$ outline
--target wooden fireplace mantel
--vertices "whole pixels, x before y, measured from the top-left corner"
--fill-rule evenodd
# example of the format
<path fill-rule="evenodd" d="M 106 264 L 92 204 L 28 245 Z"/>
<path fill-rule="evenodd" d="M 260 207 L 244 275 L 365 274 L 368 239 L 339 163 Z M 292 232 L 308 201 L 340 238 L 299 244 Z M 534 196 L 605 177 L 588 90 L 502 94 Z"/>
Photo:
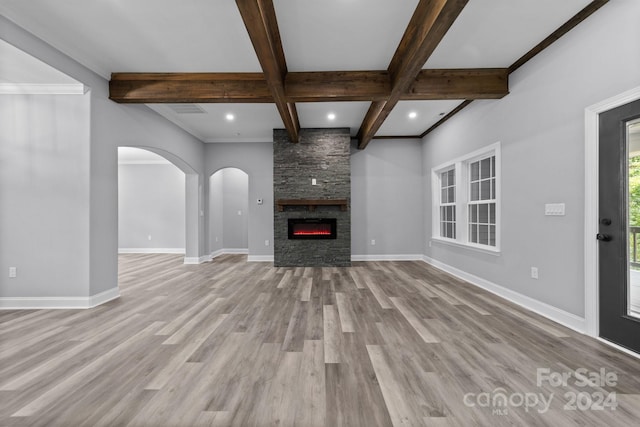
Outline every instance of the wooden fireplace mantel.
<path fill-rule="evenodd" d="M 315 211 L 317 206 L 336 206 L 340 207 L 341 211 L 346 211 L 348 206 L 348 199 L 278 199 L 276 201 L 277 211 L 282 212 L 286 206 L 307 206 L 309 211 Z"/>

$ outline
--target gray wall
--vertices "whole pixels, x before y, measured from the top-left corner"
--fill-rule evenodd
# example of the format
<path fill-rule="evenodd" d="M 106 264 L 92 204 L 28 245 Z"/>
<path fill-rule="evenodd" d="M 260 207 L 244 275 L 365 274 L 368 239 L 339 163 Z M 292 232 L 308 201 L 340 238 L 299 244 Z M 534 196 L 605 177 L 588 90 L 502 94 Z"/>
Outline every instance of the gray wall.
<path fill-rule="evenodd" d="M 640 57 L 638 53 L 640 2 L 633 0 L 620 0 L 609 3 L 510 77 L 510 94 L 501 100 L 475 102 L 424 139 L 425 209 L 425 254 L 429 257 L 499 285 L 578 316 L 584 316 L 584 137 L 584 111 L 586 107 L 640 85 Z M 431 193 L 430 172 L 432 167 L 498 141 L 502 142 L 502 254 L 496 256 L 434 242 L 429 246 L 431 231 Z M 552 217 L 544 215 L 544 203 L 566 203 L 566 216 Z M 539 267 L 539 280 L 530 279 L 531 266 Z"/>
<path fill-rule="evenodd" d="M 210 194 L 209 209 L 210 244 L 211 252 L 222 249 L 248 249 L 248 235 L 249 179 L 246 173 L 236 168 L 226 168 L 218 171 L 211 176 L 209 194 Z"/>
<path fill-rule="evenodd" d="M 88 206 L 88 218 L 70 224 L 70 228 L 88 244 L 83 256 L 78 257 L 61 278 L 54 274 L 60 268 L 54 256 L 46 257 L 38 266 L 41 276 L 50 278 L 46 282 L 47 292 L 40 292 L 41 284 L 13 288 L 12 293 L 2 296 L 48 296 L 53 295 L 76 296 L 95 295 L 115 288 L 117 284 L 118 219 L 117 196 L 117 146 L 149 147 L 160 152 L 184 171 L 190 171 L 193 175 L 187 177 L 187 185 L 191 190 L 187 192 L 187 240 L 193 243 L 186 250 L 197 256 L 205 256 L 204 217 L 199 215 L 204 206 L 203 143 L 144 106 L 116 104 L 108 99 L 108 82 L 3 17 L 0 17 L 0 38 L 41 60 L 88 86 L 90 91 L 91 104 L 86 103 L 80 114 L 85 126 L 90 126 L 90 138 L 80 150 L 84 158 L 70 156 L 78 162 L 76 166 L 88 174 L 83 181 L 89 191 L 75 192 L 78 184 L 64 178 L 51 197 L 58 198 L 73 194 L 80 206 Z M 56 170 L 56 159 L 47 159 L 37 166 L 45 170 Z M 11 224 L 23 233 L 31 230 L 31 224 Z M 23 242 L 7 242 L 12 255 Z M 38 251 L 47 251 L 56 246 L 57 239 L 53 239 L 48 247 L 37 248 Z M 82 292 L 68 277 L 80 277 Z M 19 185 L 13 174 L 4 185 Z M 34 128 L 20 130 L 39 134 L 39 124 Z M 29 286 L 37 287 L 38 291 L 30 291 Z M 0 208 L 4 218 L 4 203 Z M 37 173 L 32 170 L 23 173 Z M 17 263 L 25 262 L 21 258 Z"/>
<path fill-rule="evenodd" d="M 185 251 L 185 174 L 173 164 L 119 164 L 118 169 L 119 249 L 135 248 L 140 249 L 170 249 Z"/>
<path fill-rule="evenodd" d="M 46 297 L 89 296 L 87 284 L 89 275 L 89 189 L 90 184 L 89 95 L 0 95 L 0 195 L 0 297 Z M 8 278 L 8 267 L 17 267 L 17 278 Z"/>
<path fill-rule="evenodd" d="M 352 146 L 351 164 L 352 196 L 351 205 L 352 217 L 358 220 L 352 220 L 352 255 L 413 255 L 423 253 L 424 240 L 423 201 L 421 143 L 410 140 L 373 140 L 365 150 L 357 150 Z M 218 143 L 205 145 L 207 172 L 208 177 L 221 168 L 232 167 L 241 169 L 249 174 L 248 241 L 250 255 L 273 256 L 273 143 Z M 209 242 L 210 253 L 222 248 L 222 242 L 214 242 L 215 228 L 211 228 L 208 235 L 212 237 Z M 392 228 L 386 225 L 389 218 L 397 224 Z M 401 208 L 391 206 L 386 200 L 393 200 Z M 263 205 L 256 205 L 256 198 L 264 199 Z M 210 217 L 209 227 L 214 227 L 215 221 Z M 372 238 L 376 239 L 376 246 L 369 245 Z M 271 241 L 269 246 L 264 246 L 265 240 Z M 214 210 L 209 215 L 216 215 Z"/>
<path fill-rule="evenodd" d="M 373 140 L 365 150 L 359 150 L 352 144 L 351 166 L 352 206 L 352 255 L 382 255 L 386 256 L 403 255 L 422 255 L 424 229 L 423 225 L 422 148 L 420 140 Z M 372 238 L 376 244 L 371 246 Z"/>
<path fill-rule="evenodd" d="M 206 176 L 211 176 L 218 170 L 229 167 L 240 169 L 248 175 L 248 247 L 250 256 L 267 257 L 273 255 L 272 245 L 273 241 L 273 143 L 216 143 L 214 144 L 205 144 L 205 152 Z M 259 206 L 256 202 L 258 198 L 263 199 L 263 204 Z M 269 245 L 265 245 L 265 240 L 269 240 Z M 211 248 L 209 253 L 217 249 Z M 209 180 L 207 180 L 207 187 L 210 185 Z"/>

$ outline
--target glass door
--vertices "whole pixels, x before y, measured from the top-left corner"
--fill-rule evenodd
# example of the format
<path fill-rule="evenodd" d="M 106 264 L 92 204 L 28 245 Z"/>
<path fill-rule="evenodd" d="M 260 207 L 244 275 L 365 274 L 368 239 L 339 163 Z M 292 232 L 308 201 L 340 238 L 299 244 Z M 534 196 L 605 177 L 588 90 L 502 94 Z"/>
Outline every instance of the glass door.
<path fill-rule="evenodd" d="M 626 142 L 628 153 L 627 173 L 628 179 L 628 219 L 630 251 L 629 258 L 629 275 L 627 285 L 627 314 L 640 319 L 640 119 L 628 122 L 626 128 Z"/>
<path fill-rule="evenodd" d="M 640 100 L 599 114 L 599 232 L 596 237 L 599 241 L 599 291 L 600 337 L 640 353 Z"/>

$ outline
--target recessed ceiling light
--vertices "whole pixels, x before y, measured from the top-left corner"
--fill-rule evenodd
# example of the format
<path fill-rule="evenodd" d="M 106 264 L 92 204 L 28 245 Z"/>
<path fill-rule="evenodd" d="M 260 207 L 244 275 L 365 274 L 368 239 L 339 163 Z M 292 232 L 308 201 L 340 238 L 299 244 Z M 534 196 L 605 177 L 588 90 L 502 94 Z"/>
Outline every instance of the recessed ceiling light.
<path fill-rule="evenodd" d="M 411 119 L 415 119 L 417 116 L 417 112 L 413 111 L 409 113 L 408 116 Z"/>
<path fill-rule="evenodd" d="M 327 116 L 328 120 L 334 120 L 336 117 L 337 116 L 333 113 L 329 113 Z"/>
<path fill-rule="evenodd" d="M 229 113 L 225 115 L 225 117 L 227 121 L 233 121 L 235 117 L 233 114 Z"/>

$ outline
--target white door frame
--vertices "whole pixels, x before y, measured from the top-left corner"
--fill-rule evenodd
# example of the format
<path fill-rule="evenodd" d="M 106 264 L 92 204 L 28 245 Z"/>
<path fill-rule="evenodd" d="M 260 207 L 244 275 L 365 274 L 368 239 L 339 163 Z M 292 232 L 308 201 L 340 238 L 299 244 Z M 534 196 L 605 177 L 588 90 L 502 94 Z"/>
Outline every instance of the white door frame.
<path fill-rule="evenodd" d="M 585 283 L 585 325 L 587 334 L 594 337 L 599 337 L 599 310 L 598 283 L 599 277 L 598 254 L 598 242 L 595 237 L 598 232 L 598 213 L 599 157 L 598 153 L 599 135 L 599 114 L 640 99 L 640 86 L 588 107 L 585 110 L 585 225 L 584 267 Z"/>

